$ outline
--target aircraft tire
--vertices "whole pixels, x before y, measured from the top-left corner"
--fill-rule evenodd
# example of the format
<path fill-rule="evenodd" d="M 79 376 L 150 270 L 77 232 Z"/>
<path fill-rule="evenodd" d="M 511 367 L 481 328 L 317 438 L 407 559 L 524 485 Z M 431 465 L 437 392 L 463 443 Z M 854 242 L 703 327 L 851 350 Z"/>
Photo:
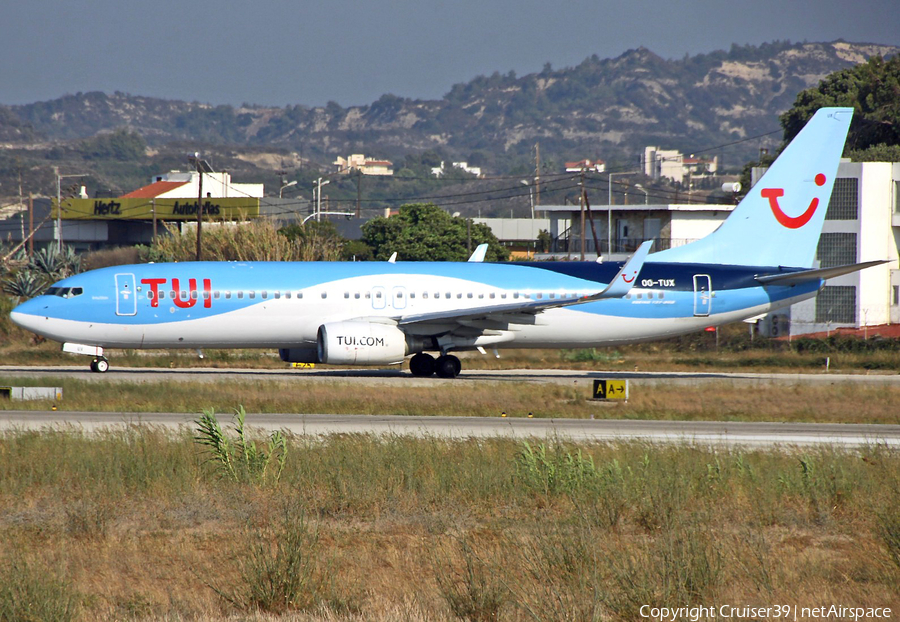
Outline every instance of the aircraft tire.
<path fill-rule="evenodd" d="M 436 363 L 434 357 L 425 353 L 416 353 L 410 360 L 409 365 L 411 373 L 415 376 L 420 377 L 427 377 L 431 376 L 435 373 Z"/>
<path fill-rule="evenodd" d="M 90 366 L 90 370 L 95 373 L 99 372 L 98 371 L 97 366 L 97 360 L 95 359 L 91 361 Z"/>
<path fill-rule="evenodd" d="M 105 373 L 109 368 L 109 364 L 108 360 L 104 358 L 100 358 L 92 363 L 92 370 L 99 373 Z"/>
<path fill-rule="evenodd" d="M 435 373 L 442 378 L 454 378 L 458 376 L 461 370 L 461 363 L 459 359 L 452 355 L 443 355 L 437 359 L 435 366 Z"/>

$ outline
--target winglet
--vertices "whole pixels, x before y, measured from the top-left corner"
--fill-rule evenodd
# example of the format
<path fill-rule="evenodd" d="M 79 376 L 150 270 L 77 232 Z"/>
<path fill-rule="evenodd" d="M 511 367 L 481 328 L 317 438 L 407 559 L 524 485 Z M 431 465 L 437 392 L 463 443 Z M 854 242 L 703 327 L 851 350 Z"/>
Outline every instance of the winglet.
<path fill-rule="evenodd" d="M 622 297 L 629 293 L 636 281 L 637 276 L 640 272 L 652 246 L 653 240 L 644 241 L 610 283 L 603 291 L 598 294 L 588 297 L 591 299 L 614 298 Z"/>
<path fill-rule="evenodd" d="M 489 244 L 484 243 L 483 244 L 479 244 L 475 250 L 471 255 L 468 260 L 468 262 L 477 262 L 479 263 L 484 261 Z"/>

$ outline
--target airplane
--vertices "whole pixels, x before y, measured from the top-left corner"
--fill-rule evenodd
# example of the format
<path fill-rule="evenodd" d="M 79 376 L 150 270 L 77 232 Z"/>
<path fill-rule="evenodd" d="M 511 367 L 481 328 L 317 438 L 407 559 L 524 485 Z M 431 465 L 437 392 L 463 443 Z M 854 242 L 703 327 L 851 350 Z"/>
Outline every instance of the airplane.
<path fill-rule="evenodd" d="M 627 262 L 483 262 L 485 248 L 479 248 L 468 262 L 370 262 L 204 262 L 158 263 L 108 267 L 65 278 L 11 312 L 11 320 L 21 327 L 62 343 L 62 351 L 93 356 L 91 371 L 106 372 L 110 366 L 104 349 L 241 348 L 277 349 L 285 362 L 361 365 L 397 364 L 410 355 L 409 367 L 413 376 L 453 378 L 461 372 L 461 362 L 454 352 L 506 348 L 577 348 L 609 346 L 665 338 L 755 317 L 815 296 L 827 279 L 884 262 L 878 261 L 821 269 L 812 265 L 852 114 L 853 108 L 822 108 L 812 118 L 716 231 L 692 243 L 649 254 L 651 242 L 645 242 Z"/>

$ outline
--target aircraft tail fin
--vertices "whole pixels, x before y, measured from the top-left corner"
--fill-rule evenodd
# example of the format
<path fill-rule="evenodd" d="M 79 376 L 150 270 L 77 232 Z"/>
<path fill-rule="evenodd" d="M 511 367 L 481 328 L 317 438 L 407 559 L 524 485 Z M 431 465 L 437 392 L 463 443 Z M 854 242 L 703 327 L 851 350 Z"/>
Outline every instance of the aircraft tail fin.
<path fill-rule="evenodd" d="M 652 261 L 808 267 L 812 267 L 824 219 L 853 112 L 853 108 L 821 108 L 815 114 L 717 230 L 703 239 L 653 254 Z"/>

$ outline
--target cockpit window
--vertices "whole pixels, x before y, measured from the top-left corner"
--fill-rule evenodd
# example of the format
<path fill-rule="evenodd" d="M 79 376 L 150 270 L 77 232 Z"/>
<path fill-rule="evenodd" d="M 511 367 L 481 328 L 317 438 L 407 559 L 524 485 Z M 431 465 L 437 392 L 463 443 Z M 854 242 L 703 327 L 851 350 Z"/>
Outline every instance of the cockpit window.
<path fill-rule="evenodd" d="M 58 296 L 64 298 L 70 298 L 81 295 L 83 292 L 83 288 L 79 287 L 58 287 L 54 286 L 47 289 L 44 295 Z"/>

